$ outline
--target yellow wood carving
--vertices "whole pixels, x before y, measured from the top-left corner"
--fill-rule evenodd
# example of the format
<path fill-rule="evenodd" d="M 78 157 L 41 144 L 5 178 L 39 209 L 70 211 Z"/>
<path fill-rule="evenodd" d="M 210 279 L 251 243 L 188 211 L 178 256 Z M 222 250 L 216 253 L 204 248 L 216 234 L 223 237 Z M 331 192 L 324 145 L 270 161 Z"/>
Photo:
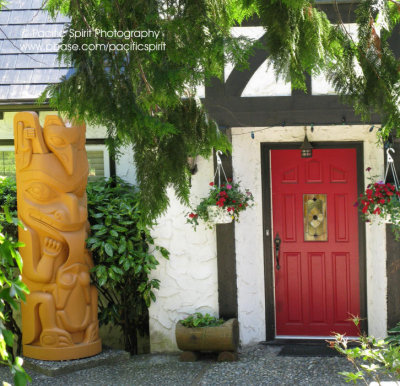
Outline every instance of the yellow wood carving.
<path fill-rule="evenodd" d="M 44 360 L 58 360 L 75 359 L 91 356 L 101 352 L 101 341 L 98 334 L 97 301 L 97 290 L 90 283 L 89 269 L 94 265 L 85 244 L 88 233 L 86 186 L 88 173 L 88 163 L 85 148 L 85 124 L 67 128 L 58 116 L 46 116 L 43 129 L 40 125 L 37 114 L 33 112 L 16 113 L 14 120 L 14 136 L 16 159 L 17 193 L 18 214 L 28 230 L 19 230 L 19 240 L 26 244 L 20 251 L 24 263 L 22 276 L 30 291 L 26 302 L 21 305 L 22 314 L 23 354 L 28 357 Z"/>

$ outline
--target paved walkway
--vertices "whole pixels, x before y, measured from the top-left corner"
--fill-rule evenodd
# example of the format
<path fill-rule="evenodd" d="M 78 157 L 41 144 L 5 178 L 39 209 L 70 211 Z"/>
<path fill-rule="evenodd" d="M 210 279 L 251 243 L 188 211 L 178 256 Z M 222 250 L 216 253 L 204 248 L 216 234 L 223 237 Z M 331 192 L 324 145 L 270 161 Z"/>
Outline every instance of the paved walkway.
<path fill-rule="evenodd" d="M 78 371 L 67 375 L 51 377 L 30 372 L 34 385 L 50 385 L 54 386 L 63 385 L 70 386 L 97 385 L 150 385 L 154 386 L 171 385 L 301 385 L 346 385 L 341 375 L 337 375 L 339 371 L 352 371 L 351 364 L 343 357 L 299 357 L 277 356 L 281 348 L 276 346 L 257 345 L 245 349 L 241 352 L 238 362 L 220 363 L 206 359 L 191 363 L 185 362 L 180 362 L 178 354 L 139 355 L 119 364 Z M 11 381 L 7 368 L 0 368 L 0 380 Z"/>

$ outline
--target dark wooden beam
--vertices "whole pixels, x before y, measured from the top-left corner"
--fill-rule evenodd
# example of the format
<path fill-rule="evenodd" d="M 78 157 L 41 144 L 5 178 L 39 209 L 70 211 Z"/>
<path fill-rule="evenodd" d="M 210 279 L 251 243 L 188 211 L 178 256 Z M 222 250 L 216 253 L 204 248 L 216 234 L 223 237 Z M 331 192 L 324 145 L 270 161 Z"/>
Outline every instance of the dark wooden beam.
<path fill-rule="evenodd" d="M 217 251 L 218 288 L 219 316 L 225 319 L 234 318 L 238 318 L 237 287 L 236 258 L 235 245 L 235 227 L 234 222 L 227 224 L 218 224 L 216 227 Z M 221 158 L 223 167 L 228 178 L 232 178 L 232 157 L 223 155 Z"/>

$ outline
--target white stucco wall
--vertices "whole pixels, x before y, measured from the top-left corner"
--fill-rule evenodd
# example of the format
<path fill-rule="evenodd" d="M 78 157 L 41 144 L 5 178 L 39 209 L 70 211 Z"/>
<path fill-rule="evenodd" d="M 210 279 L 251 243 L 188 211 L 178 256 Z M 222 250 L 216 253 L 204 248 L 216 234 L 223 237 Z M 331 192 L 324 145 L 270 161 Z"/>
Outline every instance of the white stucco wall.
<path fill-rule="evenodd" d="M 152 276 L 161 280 L 160 289 L 155 291 L 157 299 L 151 306 L 149 310 L 150 320 L 150 343 L 152 352 L 171 351 L 177 351 L 175 336 L 175 325 L 177 321 L 195 312 L 208 312 L 215 316 L 218 316 L 218 289 L 215 229 L 209 229 L 201 225 L 194 231 L 191 225 L 186 223 L 187 214 L 191 210 L 178 202 L 172 189 L 169 189 L 170 206 L 167 212 L 158 220 L 158 224 L 152 233 L 157 245 L 167 248 L 170 252 L 169 261 L 159 257 L 160 264 Z M 198 171 L 192 178 L 192 203 L 198 203 L 209 191 L 209 182 L 213 180 L 213 160 L 198 159 Z"/>
<path fill-rule="evenodd" d="M 265 340 L 266 335 L 265 316 L 265 293 L 263 252 L 261 172 L 260 143 L 265 142 L 302 142 L 304 137 L 304 126 L 295 127 L 246 128 L 232 128 L 234 179 L 242 181 L 243 186 L 250 189 L 254 195 L 256 205 L 242 214 L 240 223 L 235 226 L 239 320 L 241 343 L 245 345 Z M 385 225 L 375 224 L 366 225 L 367 259 L 367 300 L 369 333 L 378 337 L 386 336 L 387 307 L 386 300 L 387 279 L 386 274 L 386 240 Z M 309 141 L 364 141 L 364 167 L 372 166 L 374 174 L 383 175 L 384 170 L 384 156 L 382 148 L 377 147 L 375 133 L 368 133 L 369 126 L 363 125 L 352 126 L 342 125 L 338 126 L 315 127 L 314 133 L 308 132 Z M 255 138 L 250 137 L 253 130 Z"/>

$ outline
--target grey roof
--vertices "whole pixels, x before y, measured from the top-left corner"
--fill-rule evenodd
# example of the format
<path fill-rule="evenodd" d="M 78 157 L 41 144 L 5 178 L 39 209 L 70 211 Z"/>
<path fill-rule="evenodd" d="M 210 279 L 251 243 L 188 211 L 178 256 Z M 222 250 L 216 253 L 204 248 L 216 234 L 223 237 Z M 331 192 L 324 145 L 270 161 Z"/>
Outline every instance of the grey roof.
<path fill-rule="evenodd" d="M 43 91 L 48 84 L 59 82 L 60 78 L 64 75 L 68 76 L 73 70 L 64 63 L 59 63 L 57 59 L 57 45 L 60 41 L 65 25 L 70 19 L 60 15 L 54 20 L 46 11 L 41 9 L 43 0 L 9 0 L 0 12 L 0 104 L 24 103 L 34 101 Z"/>

